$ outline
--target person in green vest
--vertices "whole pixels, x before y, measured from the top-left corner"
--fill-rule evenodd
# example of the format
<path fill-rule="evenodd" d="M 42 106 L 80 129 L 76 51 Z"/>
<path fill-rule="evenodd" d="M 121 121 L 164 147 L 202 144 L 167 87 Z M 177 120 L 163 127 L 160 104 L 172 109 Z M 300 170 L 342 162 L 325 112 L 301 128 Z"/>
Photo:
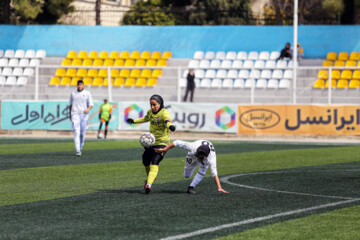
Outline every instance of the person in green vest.
<path fill-rule="evenodd" d="M 98 136 L 99 140 L 101 137 L 101 133 L 102 125 L 105 121 L 105 126 L 104 137 L 106 140 L 108 129 L 108 125 L 111 118 L 112 111 L 112 107 L 111 104 L 109 104 L 107 99 L 104 99 L 104 104 L 101 105 L 100 110 L 99 116 L 100 122 L 100 124 L 98 132 Z"/>

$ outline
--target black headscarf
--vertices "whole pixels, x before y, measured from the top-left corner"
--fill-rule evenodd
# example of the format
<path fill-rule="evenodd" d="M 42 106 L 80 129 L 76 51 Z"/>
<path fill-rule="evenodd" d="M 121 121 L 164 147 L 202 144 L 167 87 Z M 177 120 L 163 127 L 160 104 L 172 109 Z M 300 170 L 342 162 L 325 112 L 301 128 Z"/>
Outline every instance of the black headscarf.
<path fill-rule="evenodd" d="M 163 98 L 159 95 L 155 94 L 151 96 L 150 99 L 150 100 L 154 100 L 161 105 L 160 106 L 160 107 L 158 111 L 154 113 L 160 112 L 159 111 L 164 108 L 164 103 Z"/>

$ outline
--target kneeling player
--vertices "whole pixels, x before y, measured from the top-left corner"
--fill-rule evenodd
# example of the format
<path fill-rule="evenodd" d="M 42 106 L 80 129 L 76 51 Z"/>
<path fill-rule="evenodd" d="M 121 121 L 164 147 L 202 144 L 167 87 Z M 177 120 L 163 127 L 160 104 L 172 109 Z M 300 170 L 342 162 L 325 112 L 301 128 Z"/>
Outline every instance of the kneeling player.
<path fill-rule="evenodd" d="M 217 175 L 216 159 L 216 155 L 215 150 L 213 146 L 209 141 L 205 140 L 198 140 L 192 143 L 187 142 L 185 141 L 177 140 L 172 143 L 164 148 L 155 150 L 156 152 L 161 153 L 165 152 L 172 148 L 176 146 L 186 149 L 188 152 L 186 156 L 185 168 L 184 173 L 185 178 L 190 178 L 193 174 L 195 167 L 199 164 L 199 169 L 187 190 L 187 193 L 191 194 L 195 194 L 195 187 L 200 183 L 204 176 L 209 166 L 213 177 L 217 186 L 219 192 L 228 193 L 221 186 L 220 181 Z"/>

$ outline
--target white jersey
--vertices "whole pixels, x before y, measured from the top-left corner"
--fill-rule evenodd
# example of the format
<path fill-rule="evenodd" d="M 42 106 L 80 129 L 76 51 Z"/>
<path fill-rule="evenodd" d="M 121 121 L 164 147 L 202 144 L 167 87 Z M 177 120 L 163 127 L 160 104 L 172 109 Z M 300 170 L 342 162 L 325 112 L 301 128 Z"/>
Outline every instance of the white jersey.
<path fill-rule="evenodd" d="M 217 171 L 216 160 L 216 153 L 212 143 L 206 140 L 198 140 L 194 142 L 190 143 L 185 141 L 177 140 L 173 142 L 174 145 L 185 149 L 188 150 L 187 158 L 191 158 L 192 161 L 196 161 L 199 166 L 202 167 L 207 167 L 209 166 L 213 177 L 218 175 Z M 204 161 L 200 162 L 198 161 L 196 156 L 195 155 L 198 148 L 198 147 L 202 145 L 208 145 L 210 149 L 210 153 L 209 155 Z"/>
<path fill-rule="evenodd" d="M 76 90 L 71 93 L 70 100 L 70 105 L 72 106 L 71 110 L 71 114 L 82 114 L 89 106 L 93 106 L 93 102 L 91 94 L 89 91 L 83 90 L 80 92 Z"/>

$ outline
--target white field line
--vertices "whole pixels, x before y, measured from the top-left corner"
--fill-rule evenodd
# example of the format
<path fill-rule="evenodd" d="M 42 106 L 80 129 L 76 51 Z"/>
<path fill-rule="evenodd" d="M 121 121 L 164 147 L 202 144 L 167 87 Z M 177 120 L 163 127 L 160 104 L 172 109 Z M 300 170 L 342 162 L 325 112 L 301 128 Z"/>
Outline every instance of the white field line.
<path fill-rule="evenodd" d="M 161 240 L 174 240 L 183 239 L 196 236 L 221 230 L 228 228 L 236 227 L 244 225 L 263 221 L 268 220 L 275 218 L 288 216 L 327 208 L 341 205 L 355 202 L 360 201 L 360 198 L 351 198 L 345 197 L 331 196 L 311 194 L 292 192 L 286 191 L 282 191 L 270 189 L 260 188 L 238 184 L 232 183 L 228 180 L 231 178 L 240 176 L 251 175 L 285 173 L 290 173 L 287 171 L 275 171 L 271 172 L 246 173 L 227 176 L 221 178 L 221 181 L 228 184 L 236 186 L 248 188 L 263 191 L 270 191 L 274 192 L 290 194 L 305 195 L 309 196 L 330 198 L 337 199 L 348 199 L 343 201 L 332 203 L 306 208 L 289 211 L 271 215 L 249 219 L 237 222 L 217 226 L 199 230 L 183 234 L 175 235 L 160 239 Z"/>

